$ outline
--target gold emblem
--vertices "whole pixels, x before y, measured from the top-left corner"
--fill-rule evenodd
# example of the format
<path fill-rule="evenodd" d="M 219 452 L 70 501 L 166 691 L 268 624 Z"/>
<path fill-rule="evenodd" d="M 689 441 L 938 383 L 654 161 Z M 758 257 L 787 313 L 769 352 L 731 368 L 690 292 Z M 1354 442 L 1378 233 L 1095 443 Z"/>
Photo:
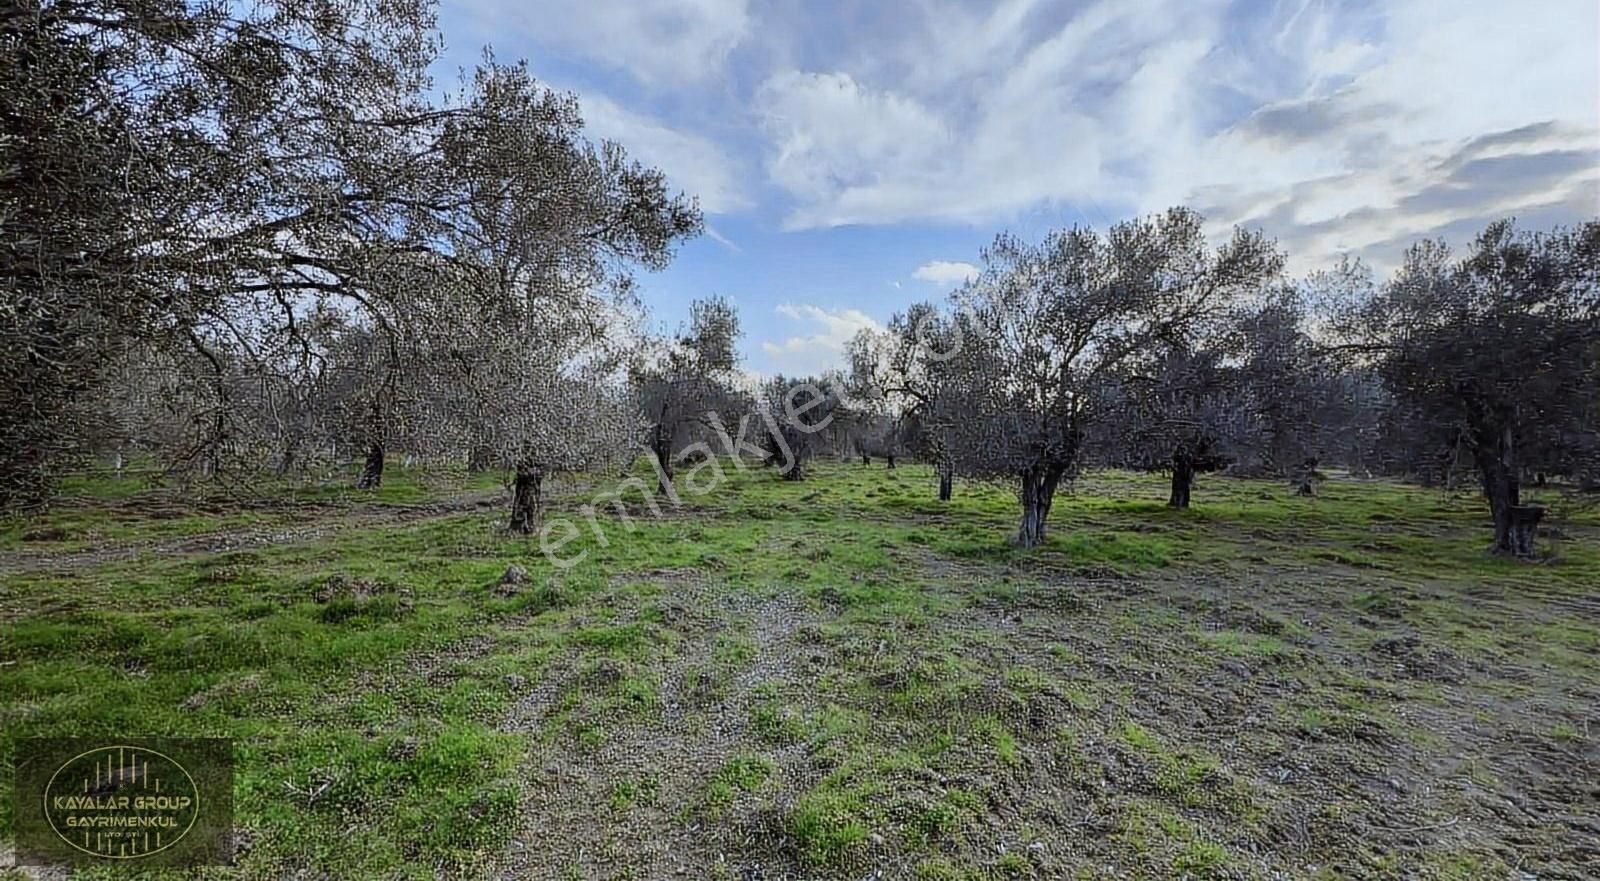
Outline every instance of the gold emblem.
<path fill-rule="evenodd" d="M 76 849 L 96 857 L 135 860 L 172 848 L 190 832 L 199 816 L 199 792 L 194 780 L 179 762 L 160 752 L 142 747 L 117 745 L 102 747 L 79 754 L 59 767 L 44 789 L 44 813 L 55 833 Z"/>

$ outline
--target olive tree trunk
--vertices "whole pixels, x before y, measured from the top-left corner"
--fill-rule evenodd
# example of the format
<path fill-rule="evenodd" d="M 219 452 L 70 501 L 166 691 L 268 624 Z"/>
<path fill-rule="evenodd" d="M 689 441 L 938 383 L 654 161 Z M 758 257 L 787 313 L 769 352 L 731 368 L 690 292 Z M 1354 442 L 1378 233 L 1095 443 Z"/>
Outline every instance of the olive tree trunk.
<path fill-rule="evenodd" d="M 1515 506 L 1510 509 L 1508 534 L 1510 553 L 1520 558 L 1531 558 L 1535 556 L 1535 539 L 1538 525 L 1547 510 L 1541 506 Z"/>
<path fill-rule="evenodd" d="M 657 461 L 658 487 L 661 494 L 671 496 L 673 491 L 672 483 L 673 479 L 671 460 L 673 442 L 672 433 L 659 423 L 652 429 L 650 444 L 652 454 Z"/>
<path fill-rule="evenodd" d="M 509 527 L 511 531 L 523 534 L 531 533 L 539 523 L 542 511 L 542 484 L 545 474 L 544 469 L 539 465 L 518 465 L 513 481 L 512 507 Z"/>
<path fill-rule="evenodd" d="M 786 425 L 779 428 L 780 435 L 788 450 L 789 459 L 785 468 L 780 462 L 782 479 L 790 481 L 800 481 L 806 478 L 805 464 L 811 452 L 809 435 L 798 428 Z"/>
<path fill-rule="evenodd" d="M 1516 554 L 1513 538 L 1514 511 L 1520 508 L 1520 487 L 1517 478 L 1494 464 L 1481 468 L 1484 493 L 1490 507 L 1494 528 L 1494 539 L 1490 549 L 1493 554 Z"/>
<path fill-rule="evenodd" d="M 298 436 L 290 438 L 285 444 L 274 472 L 280 477 L 290 475 L 300 463 L 298 453 L 300 444 Z M 121 454 L 117 453 L 117 460 L 116 469 L 120 477 L 122 467 Z"/>
<path fill-rule="evenodd" d="M 1063 470 L 1057 466 L 1043 465 L 1024 470 L 1020 476 L 1020 497 L 1022 508 L 1022 519 L 1013 541 L 1018 547 L 1031 548 L 1043 544 L 1046 537 L 1046 526 L 1050 509 Z"/>
<path fill-rule="evenodd" d="M 1174 456 L 1171 478 L 1171 487 L 1168 506 L 1179 509 L 1188 509 L 1190 502 L 1191 490 L 1195 472 L 1194 465 L 1187 456 L 1180 453 Z"/>
<path fill-rule="evenodd" d="M 363 468 L 356 481 L 356 487 L 360 489 L 371 489 L 379 487 L 382 481 L 385 461 L 385 450 L 382 444 L 374 444 L 368 450 Z"/>
<path fill-rule="evenodd" d="M 1494 538 L 1489 552 L 1496 555 L 1529 556 L 1533 554 L 1533 530 L 1542 514 L 1542 508 L 1536 516 L 1521 506 L 1519 469 L 1516 464 L 1512 430 L 1509 425 L 1498 431 L 1492 444 L 1479 444 L 1474 451 L 1478 466 L 1484 495 L 1490 507 L 1494 528 Z"/>
<path fill-rule="evenodd" d="M 467 469 L 469 473 L 480 473 L 491 468 L 494 462 L 494 452 L 492 448 L 486 445 L 477 444 L 471 447 L 468 452 L 467 463 Z"/>

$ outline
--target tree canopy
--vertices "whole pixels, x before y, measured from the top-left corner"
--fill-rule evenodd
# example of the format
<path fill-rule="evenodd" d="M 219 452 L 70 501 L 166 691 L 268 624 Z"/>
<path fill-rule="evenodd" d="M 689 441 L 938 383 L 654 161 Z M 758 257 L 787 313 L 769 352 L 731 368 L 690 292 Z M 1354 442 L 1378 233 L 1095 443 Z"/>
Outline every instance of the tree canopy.
<path fill-rule="evenodd" d="M 420 366 L 453 364 L 457 372 L 557 371 L 590 360 L 579 353 L 527 362 L 552 314 L 606 316 L 592 301 L 628 299 L 631 267 L 660 268 L 701 223 L 695 202 L 671 191 L 661 173 L 631 161 L 619 145 L 589 141 L 575 100 L 537 84 L 522 65 L 501 65 L 489 56 L 449 100 L 433 100 L 427 70 L 439 50 L 431 5 L 421 2 L 124 3 L 117 0 L 28 0 L 6 13 L 0 63 L 8 84 L 0 108 L 0 215 L 6 230 L 0 275 L 9 292 L 0 329 L 0 438 L 9 452 L 0 468 L 0 506 L 25 507 L 43 502 L 53 473 L 83 447 L 87 393 L 110 380 L 124 357 L 159 353 L 160 364 L 188 378 L 152 386 L 183 391 L 206 453 L 166 458 L 220 464 L 258 443 L 232 377 L 256 373 L 298 386 L 313 381 L 330 352 L 317 317 L 337 312 L 372 335 L 373 347 L 360 363 L 371 390 L 365 431 L 375 463 L 403 413 L 401 381 L 433 381 Z M 581 339 L 600 340 L 606 330 L 595 320 Z"/>

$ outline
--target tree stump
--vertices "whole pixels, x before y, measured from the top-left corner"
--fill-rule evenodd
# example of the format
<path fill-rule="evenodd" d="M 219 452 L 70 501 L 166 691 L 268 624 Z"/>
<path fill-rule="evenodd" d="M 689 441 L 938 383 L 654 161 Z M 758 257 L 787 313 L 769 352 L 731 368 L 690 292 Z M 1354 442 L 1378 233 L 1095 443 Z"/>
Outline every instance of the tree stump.
<path fill-rule="evenodd" d="M 1520 558 L 1531 558 L 1536 554 L 1534 549 L 1537 527 L 1547 510 L 1541 506 L 1514 506 L 1509 509 L 1509 535 L 1511 553 Z"/>

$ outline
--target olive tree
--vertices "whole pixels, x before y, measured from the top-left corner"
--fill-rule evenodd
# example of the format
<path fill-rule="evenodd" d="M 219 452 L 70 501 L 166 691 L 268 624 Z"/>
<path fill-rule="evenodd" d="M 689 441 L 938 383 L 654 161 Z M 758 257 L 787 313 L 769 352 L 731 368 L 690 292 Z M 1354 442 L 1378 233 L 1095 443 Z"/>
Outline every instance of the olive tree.
<path fill-rule="evenodd" d="M 1240 450 L 1252 440 L 1253 421 L 1241 394 L 1238 370 L 1224 364 L 1225 350 L 1217 345 L 1197 348 L 1175 347 L 1163 353 L 1154 362 L 1112 377 L 1099 392 L 1098 411 L 1115 415 L 1092 426 L 1087 434 L 1101 461 L 1138 470 L 1166 472 L 1170 475 L 1169 507 L 1188 509 L 1196 475 L 1220 470 L 1236 462 Z"/>
<path fill-rule="evenodd" d="M 534 532 L 541 520 L 545 479 L 560 473 L 603 472 L 627 465 L 636 453 L 635 441 L 644 423 L 621 377 L 618 362 L 587 341 L 576 344 L 547 333 L 525 335 L 503 334 L 492 336 L 475 353 L 483 366 L 497 365 L 515 368 L 465 370 L 455 379 L 478 408 L 478 417 L 466 441 L 493 449 L 495 460 L 508 463 L 511 494 L 509 528 L 518 533 Z"/>
<path fill-rule="evenodd" d="M 1465 255 L 1457 259 L 1443 242 L 1421 241 L 1408 250 L 1395 276 L 1353 305 L 1344 324 L 1352 349 L 1370 357 L 1392 400 L 1397 422 L 1410 424 L 1407 436 L 1475 469 L 1493 520 L 1492 553 L 1525 556 L 1533 552 L 1533 533 L 1544 509 L 1522 504 L 1523 474 L 1530 469 L 1553 474 L 1577 474 L 1594 467 L 1596 423 L 1600 412 L 1600 220 L 1542 234 L 1518 231 L 1508 220 L 1489 225 Z"/>
<path fill-rule="evenodd" d="M 329 364 L 319 403 L 321 414 L 336 445 L 359 451 L 363 461 L 354 485 L 359 489 L 374 489 L 382 485 L 389 450 L 401 442 L 407 414 L 399 405 L 403 394 L 415 392 L 416 372 L 405 369 L 420 362 L 403 357 L 394 339 L 361 324 L 346 324 L 330 339 L 324 359 Z"/>
<path fill-rule="evenodd" d="M 1115 416 L 1091 428 L 1089 434 L 1098 462 L 1171 475 L 1170 506 L 1188 508 L 1196 475 L 1225 469 L 1293 478 L 1300 494 L 1314 494 L 1312 477 L 1329 435 L 1350 432 L 1352 419 L 1342 384 L 1331 374 L 1321 348 L 1305 329 L 1305 312 L 1295 287 L 1285 286 L 1262 291 L 1206 323 L 1205 331 L 1190 341 L 1164 346 L 1156 359 L 1133 359 L 1112 374 L 1097 408 Z"/>
<path fill-rule="evenodd" d="M 0 103 L 0 277 L 9 292 L 0 316 L 0 505 L 34 506 L 46 498 L 53 465 L 83 446 L 77 405 L 107 381 L 104 370 L 132 351 L 167 353 L 162 362 L 188 375 L 165 386 L 188 397 L 174 403 L 204 414 L 202 441 L 237 449 L 254 424 L 232 386 L 236 372 L 279 372 L 307 344 L 308 316 L 335 309 L 371 331 L 392 363 L 431 367 L 427 318 L 454 310 L 462 279 L 477 275 L 505 307 L 484 314 L 525 317 L 528 296 L 552 300 L 578 290 L 607 290 L 625 297 L 628 267 L 665 265 L 676 242 L 700 229 L 697 206 L 669 190 L 659 172 L 632 163 L 618 145 L 587 140 L 575 99 L 541 87 L 521 68 L 486 60 L 457 93 L 436 101 L 428 73 L 439 45 L 427 0 L 359 0 L 333 5 L 302 0 L 201 4 L 164 0 L 132 6 L 113 0 L 28 0 L 6 15 L 0 66 L 8 84 Z M 389 367 L 380 366 L 378 411 L 393 410 Z M 506 319 L 504 332 L 527 335 L 528 322 Z"/>
<path fill-rule="evenodd" d="M 1281 273 L 1283 259 L 1273 244 L 1258 234 L 1239 230 L 1219 249 L 1208 247 L 1201 216 L 1184 208 L 1117 224 L 1104 235 L 1083 227 L 1054 232 L 1035 245 L 1004 234 L 982 253 L 982 271 L 954 295 L 955 330 L 961 337 L 959 351 L 945 363 L 948 402 L 962 417 L 950 420 L 944 435 L 956 472 L 979 478 L 1010 480 L 1016 484 L 1023 514 L 1014 541 L 1027 548 L 1043 543 L 1050 507 L 1061 482 L 1076 475 L 1084 461 L 1086 430 L 1100 417 L 1096 394 L 1118 369 L 1134 361 L 1157 359 L 1164 349 L 1191 339 L 1242 294 L 1258 290 Z"/>
<path fill-rule="evenodd" d="M 420 445 L 437 450 L 485 450 L 511 472 L 513 530 L 530 532 L 537 523 L 544 479 L 551 473 L 596 468 L 629 456 L 641 423 L 626 387 L 626 366 L 636 359 L 637 336 L 631 329 L 633 266 L 659 270 L 670 261 L 676 242 L 699 231 L 699 211 L 684 197 L 671 195 L 660 172 L 632 163 L 618 145 L 586 141 L 575 103 L 536 84 L 522 67 L 480 69 L 466 114 L 449 129 L 444 148 L 465 192 L 488 189 L 495 197 L 461 199 L 437 228 L 443 247 L 429 260 L 427 284 L 410 286 L 400 337 L 437 369 L 430 378 L 437 387 L 424 397 L 451 418 L 429 420 L 437 427 L 431 440 L 413 431 Z"/>
<path fill-rule="evenodd" d="M 1251 435 L 1242 439 L 1237 452 L 1245 472 L 1303 478 L 1310 464 L 1320 460 L 1326 452 L 1335 448 L 1333 437 L 1357 430 L 1347 382 L 1332 369 L 1334 365 L 1309 331 L 1306 305 L 1295 287 L 1284 287 L 1239 311 L 1226 337 L 1237 364 L 1234 398 L 1251 423 Z"/>
<path fill-rule="evenodd" d="M 808 462 L 823 448 L 825 430 L 832 424 L 845 398 L 834 381 L 815 377 L 792 379 L 777 374 L 762 385 L 758 414 L 764 426 L 761 447 L 765 455 L 765 464 L 776 466 L 783 479 L 794 481 L 806 479 Z"/>
<path fill-rule="evenodd" d="M 939 481 L 938 498 L 948 502 L 953 492 L 953 464 L 942 432 L 946 422 L 963 418 L 952 399 L 944 397 L 945 362 L 959 347 L 952 320 L 931 303 L 916 303 L 905 312 L 893 314 L 885 331 L 863 329 L 852 339 L 849 349 L 851 368 L 849 391 L 852 402 L 865 401 L 872 412 L 893 411 L 894 420 L 887 430 L 872 438 L 862 452 L 909 454 L 934 466 Z"/>
<path fill-rule="evenodd" d="M 33 398 L 34 404 L 13 410 L 8 432 L 28 437 L 25 455 L 4 461 L 7 506 L 41 502 L 50 458 L 74 451 L 80 434 L 67 414 L 75 400 L 103 385 L 99 369 L 134 346 L 190 350 L 197 358 L 173 358 L 174 365 L 199 367 L 217 400 L 224 400 L 229 363 L 260 353 L 265 330 L 246 315 L 255 301 L 275 302 L 279 314 L 291 313 L 319 293 L 360 295 L 358 279 L 373 241 L 404 239 L 402 217 L 427 201 L 426 139 L 416 137 L 431 111 L 424 98 L 435 41 L 430 10 L 423 3 L 352 2 L 335 6 L 286 0 L 256 4 L 26 0 L 6 14 L 0 64 L 6 80 L 0 126 L 0 198 L 4 227 L 0 269 L 7 290 L 4 397 Z M 212 424 L 219 439 L 232 433 L 226 404 Z"/>
<path fill-rule="evenodd" d="M 648 447 L 656 463 L 660 492 L 670 495 L 674 457 L 685 434 L 696 427 L 721 427 L 720 415 L 742 405 L 734 389 L 739 357 L 736 348 L 740 332 L 737 310 L 726 298 L 715 297 L 692 302 L 688 327 L 669 342 L 657 342 L 644 363 L 635 368 L 633 382 L 649 426 Z"/>

